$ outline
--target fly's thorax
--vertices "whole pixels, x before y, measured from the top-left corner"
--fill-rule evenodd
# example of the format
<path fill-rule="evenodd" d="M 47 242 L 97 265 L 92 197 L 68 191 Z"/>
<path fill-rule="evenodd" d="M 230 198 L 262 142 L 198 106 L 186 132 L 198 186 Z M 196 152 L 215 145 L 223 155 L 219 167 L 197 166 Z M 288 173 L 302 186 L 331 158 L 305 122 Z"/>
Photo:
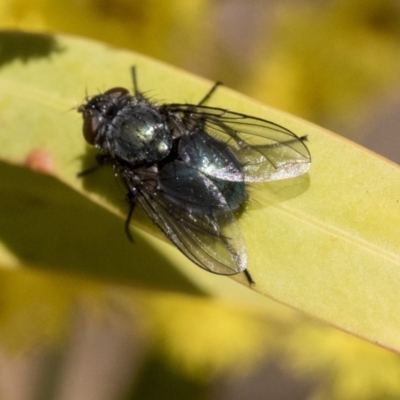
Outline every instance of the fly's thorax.
<path fill-rule="evenodd" d="M 141 103 L 135 104 L 130 103 L 126 105 L 119 111 L 108 125 L 105 134 L 105 138 L 102 148 L 115 157 L 132 164 L 133 166 L 144 163 L 149 164 L 161 161 L 168 156 L 172 148 L 172 136 L 170 130 L 163 114 L 159 113 L 155 106 Z"/>

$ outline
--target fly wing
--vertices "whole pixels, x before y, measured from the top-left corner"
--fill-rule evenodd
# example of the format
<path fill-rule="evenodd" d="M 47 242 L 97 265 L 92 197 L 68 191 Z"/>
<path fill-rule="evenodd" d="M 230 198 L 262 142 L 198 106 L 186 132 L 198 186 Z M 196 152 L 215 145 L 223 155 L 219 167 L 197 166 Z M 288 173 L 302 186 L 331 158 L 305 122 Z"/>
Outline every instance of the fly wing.
<path fill-rule="evenodd" d="M 247 263 L 247 256 L 243 239 L 234 214 L 228 205 L 223 195 L 215 184 L 198 170 L 190 167 L 182 161 L 173 161 L 161 168 L 158 175 L 159 179 L 152 184 L 148 183 L 139 189 L 136 199 L 152 220 L 164 233 L 175 246 L 191 260 L 204 269 L 217 274 L 226 275 L 236 274 L 246 269 Z"/>
<path fill-rule="evenodd" d="M 305 138 L 296 136 L 292 131 L 270 121 L 233 112 L 218 108 L 185 104 L 170 104 L 167 109 L 177 117 L 177 130 L 181 124 L 186 131 L 201 129 L 211 136 L 226 144 L 242 164 L 246 182 L 255 182 L 270 181 L 291 178 L 304 174 L 309 170 L 311 163 L 310 153 L 304 143 Z"/>

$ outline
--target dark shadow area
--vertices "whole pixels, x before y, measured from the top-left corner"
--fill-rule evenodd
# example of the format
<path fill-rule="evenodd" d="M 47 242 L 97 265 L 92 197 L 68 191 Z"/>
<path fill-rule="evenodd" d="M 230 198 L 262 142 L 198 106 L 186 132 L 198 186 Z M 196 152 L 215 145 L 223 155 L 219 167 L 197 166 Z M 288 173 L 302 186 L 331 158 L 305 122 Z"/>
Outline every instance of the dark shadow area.
<path fill-rule="evenodd" d="M 32 33 L 28 33 L 20 31 L 0 31 L 0 67 L 1 67 L 17 59 L 18 59 L 25 63 L 32 59 L 43 58 L 49 57 L 53 53 L 59 53 L 63 50 L 54 37 L 46 34 Z"/>
<path fill-rule="evenodd" d="M 208 385 L 192 380 L 169 367 L 160 358 L 150 357 L 143 367 L 138 377 L 138 381 L 134 383 L 130 393 L 126 396 L 126 400 L 131 399 L 177 399 L 206 400 L 208 397 Z"/>
<path fill-rule="evenodd" d="M 81 169 L 77 173 L 77 179 L 81 179 L 84 187 L 87 192 L 96 194 L 101 196 L 107 203 L 120 210 L 122 215 L 128 215 L 129 209 L 129 204 L 127 200 L 127 191 L 121 179 L 115 172 L 111 165 L 99 165 L 96 159 L 96 155 L 99 154 L 99 150 L 91 146 L 87 146 L 86 151 L 80 158 L 81 164 Z M 165 238 L 161 231 L 154 225 L 138 204 L 132 216 L 131 223 L 142 228 L 148 232 L 154 233 L 158 238 Z M 124 235 L 124 221 L 120 219 L 120 230 Z M 125 234 L 126 241 L 128 239 Z"/>
<path fill-rule="evenodd" d="M 38 268 L 90 276 L 116 283 L 133 284 L 165 290 L 200 294 L 199 290 L 166 260 L 154 247 L 150 245 L 139 235 L 135 235 L 135 243 L 131 243 L 125 235 L 121 219 L 86 199 L 52 177 L 35 173 L 27 169 L 0 163 L 0 174 L 2 178 L 0 182 L 0 233 L 3 243 L 23 262 Z"/>
<path fill-rule="evenodd" d="M 128 203 L 126 200 L 127 191 L 124 186 L 120 178 L 116 176 L 115 172 L 110 164 L 102 165 L 99 164 L 96 157 L 99 153 L 99 150 L 92 146 L 87 145 L 85 153 L 80 156 L 79 160 L 81 163 L 80 171 L 77 171 L 77 179 L 81 180 L 85 189 L 89 192 L 102 196 L 106 201 L 119 209 L 123 215 L 128 213 Z M 122 225 L 120 229 L 124 229 Z"/>

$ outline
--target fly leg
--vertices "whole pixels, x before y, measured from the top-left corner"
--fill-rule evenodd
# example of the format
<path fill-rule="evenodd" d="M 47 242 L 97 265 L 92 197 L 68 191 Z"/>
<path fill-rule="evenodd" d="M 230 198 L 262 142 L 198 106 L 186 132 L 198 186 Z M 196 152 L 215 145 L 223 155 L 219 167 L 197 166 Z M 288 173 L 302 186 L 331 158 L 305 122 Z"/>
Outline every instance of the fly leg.
<path fill-rule="evenodd" d="M 222 83 L 218 81 L 217 81 L 209 91 L 198 104 L 198 106 L 202 105 L 203 104 L 209 100 L 212 95 L 221 84 L 222 86 Z"/>
<path fill-rule="evenodd" d="M 135 242 L 134 241 L 132 234 L 130 230 L 130 223 L 135 207 L 134 195 L 133 193 L 129 191 L 127 196 L 127 200 L 129 204 L 129 209 L 126 220 L 125 221 L 125 231 L 128 238 L 131 242 Z"/>
<path fill-rule="evenodd" d="M 96 160 L 98 164 L 92 167 L 86 169 L 77 173 L 77 177 L 81 178 L 82 177 L 92 173 L 96 171 L 104 165 L 110 162 L 109 158 L 107 155 L 103 154 L 97 154 L 96 156 Z"/>
<path fill-rule="evenodd" d="M 248 281 L 250 288 L 254 283 L 255 285 L 255 282 L 250 274 L 246 268 L 244 271 L 243 271 L 246 277 L 246 278 Z"/>

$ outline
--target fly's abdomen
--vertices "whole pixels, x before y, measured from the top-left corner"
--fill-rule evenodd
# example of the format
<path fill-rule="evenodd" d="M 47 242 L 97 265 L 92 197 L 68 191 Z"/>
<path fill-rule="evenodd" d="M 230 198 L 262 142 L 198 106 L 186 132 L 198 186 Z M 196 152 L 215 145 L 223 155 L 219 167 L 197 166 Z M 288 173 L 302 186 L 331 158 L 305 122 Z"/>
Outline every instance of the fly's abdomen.
<path fill-rule="evenodd" d="M 179 154 L 186 163 L 192 167 L 197 169 L 213 182 L 220 192 L 230 210 L 234 211 L 238 210 L 247 199 L 247 193 L 242 165 L 235 155 L 226 144 L 206 134 L 200 127 L 189 135 L 182 137 L 179 146 Z"/>
<path fill-rule="evenodd" d="M 227 180 L 211 179 L 218 188 L 224 197 L 227 204 L 232 211 L 237 211 L 243 204 L 247 199 L 247 191 L 245 182 L 225 181 Z"/>

